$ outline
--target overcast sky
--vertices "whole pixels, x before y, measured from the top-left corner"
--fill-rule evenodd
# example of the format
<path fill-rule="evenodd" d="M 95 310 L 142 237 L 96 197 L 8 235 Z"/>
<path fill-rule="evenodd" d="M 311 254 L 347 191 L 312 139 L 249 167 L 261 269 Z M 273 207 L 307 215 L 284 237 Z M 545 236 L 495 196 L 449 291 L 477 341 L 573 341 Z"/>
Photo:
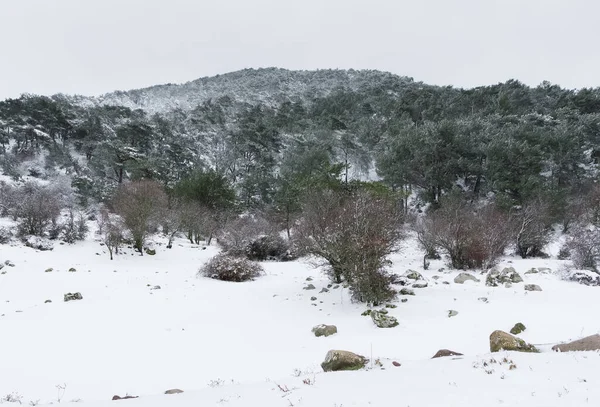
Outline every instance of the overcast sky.
<path fill-rule="evenodd" d="M 322 0 L 0 0 L 0 99 L 16 97 L 25 92 L 42 94 L 67 93 L 93 95 L 163 83 L 178 83 L 239 69 L 275 66 L 291 69 L 345 68 L 385 70 L 433 84 L 467 87 L 496 83 L 513 77 L 533 86 L 545 80 L 570 88 L 600 86 L 600 23 L 600 2 L 591 0 Z"/>

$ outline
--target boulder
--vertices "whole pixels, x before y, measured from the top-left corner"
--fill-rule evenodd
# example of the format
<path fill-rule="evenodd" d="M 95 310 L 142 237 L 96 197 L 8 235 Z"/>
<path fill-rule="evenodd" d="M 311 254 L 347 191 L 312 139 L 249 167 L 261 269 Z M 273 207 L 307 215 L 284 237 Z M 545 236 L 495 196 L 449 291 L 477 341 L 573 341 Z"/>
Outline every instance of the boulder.
<path fill-rule="evenodd" d="M 48 240 L 48 239 L 36 236 L 30 236 L 25 242 L 26 246 L 37 250 L 44 251 L 49 251 L 53 250 L 53 245 L 52 241 Z"/>
<path fill-rule="evenodd" d="M 457 315 L 458 315 L 458 311 L 454 310 L 449 310 L 448 313 L 448 317 L 453 317 Z"/>
<path fill-rule="evenodd" d="M 74 267 L 70 267 L 72 268 L 69 268 L 68 272 L 76 272 L 77 271 Z"/>
<path fill-rule="evenodd" d="M 81 293 L 77 292 L 75 293 L 68 293 L 64 294 L 64 302 L 67 302 L 75 300 L 82 300 L 83 298 Z"/>
<path fill-rule="evenodd" d="M 45 303 L 52 303 L 52 300 L 48 299 L 49 300 L 45 300 Z"/>
<path fill-rule="evenodd" d="M 328 289 L 324 287 L 320 290 L 319 294 L 320 293 L 325 293 L 329 292 L 329 289 Z"/>
<path fill-rule="evenodd" d="M 337 327 L 334 325 L 328 325 L 322 324 L 316 326 L 312 328 L 312 331 L 316 337 L 320 337 L 322 336 L 327 337 L 337 333 Z"/>
<path fill-rule="evenodd" d="M 155 249 L 145 248 L 144 250 L 147 255 L 152 255 L 150 256 L 156 255 L 156 251 Z"/>
<path fill-rule="evenodd" d="M 117 395 L 114 395 L 112 399 L 113 401 L 117 400 L 134 399 L 140 397 L 138 396 L 133 396 L 127 395 L 122 397 Z"/>
<path fill-rule="evenodd" d="M 397 326 L 398 322 L 396 318 L 388 314 L 387 310 L 384 309 L 380 310 L 372 310 L 370 315 L 373 321 L 377 327 L 382 328 L 391 328 Z"/>
<path fill-rule="evenodd" d="M 490 336 L 490 352 L 498 352 L 502 350 L 511 351 L 525 352 L 536 353 L 540 351 L 534 346 L 525 342 L 525 341 L 510 334 L 499 330 L 495 330 Z"/>
<path fill-rule="evenodd" d="M 411 280 L 424 280 L 423 276 L 418 272 L 413 270 L 408 270 L 403 274 L 403 278 L 404 277 Z"/>
<path fill-rule="evenodd" d="M 567 343 L 559 344 L 552 347 L 553 351 L 561 352 L 582 351 L 595 351 L 600 350 L 600 334 L 595 334 L 578 340 Z"/>
<path fill-rule="evenodd" d="M 309 284 L 306 286 L 302 288 L 305 290 L 313 290 L 317 288 L 312 284 Z"/>
<path fill-rule="evenodd" d="M 399 293 L 401 294 L 399 295 L 413 295 L 414 297 L 415 293 L 414 290 L 407 288 L 402 288 Z"/>
<path fill-rule="evenodd" d="M 174 394 L 178 394 L 183 393 L 183 390 L 177 389 L 170 389 L 166 391 L 165 390 L 164 394 L 169 394 L 167 395 Z"/>
<path fill-rule="evenodd" d="M 534 274 L 538 274 L 539 272 L 540 271 L 536 268 L 532 268 L 524 273 L 526 274 L 524 275 Z"/>
<path fill-rule="evenodd" d="M 428 286 L 428 283 L 423 281 L 421 282 L 417 282 L 411 285 L 413 286 L 410 287 L 418 289 L 425 288 Z"/>
<path fill-rule="evenodd" d="M 517 335 L 525 331 L 526 330 L 526 326 L 520 322 L 516 324 L 513 327 L 510 331 L 511 334 L 516 335 Z"/>
<path fill-rule="evenodd" d="M 486 277 L 486 286 L 496 287 L 502 284 L 508 285 L 506 284 L 518 283 L 523 282 L 522 278 L 516 271 L 513 267 L 508 267 L 500 271 L 496 268 L 492 268 L 488 273 Z"/>
<path fill-rule="evenodd" d="M 524 287 L 525 291 L 542 291 L 542 289 L 539 285 L 533 284 L 526 284 Z"/>
<path fill-rule="evenodd" d="M 591 271 L 583 270 L 575 270 L 570 272 L 566 275 L 566 279 L 570 281 L 577 282 L 577 283 L 589 286 L 600 286 L 600 274 Z"/>
<path fill-rule="evenodd" d="M 489 301 L 487 297 L 479 297 L 478 300 L 479 301 L 486 303 L 490 302 Z"/>
<path fill-rule="evenodd" d="M 367 364 L 367 359 L 360 355 L 348 351 L 340 350 L 329 350 L 325 358 L 321 365 L 322 369 L 326 372 L 335 371 L 358 370 L 363 368 Z"/>
<path fill-rule="evenodd" d="M 455 277 L 454 282 L 458 284 L 463 284 L 468 281 L 480 282 L 478 281 L 481 281 L 474 276 L 472 274 L 463 272 L 459 274 Z"/>
<path fill-rule="evenodd" d="M 463 354 L 461 353 L 446 349 L 440 349 L 432 358 L 432 359 L 436 358 L 452 356 L 462 356 Z"/>

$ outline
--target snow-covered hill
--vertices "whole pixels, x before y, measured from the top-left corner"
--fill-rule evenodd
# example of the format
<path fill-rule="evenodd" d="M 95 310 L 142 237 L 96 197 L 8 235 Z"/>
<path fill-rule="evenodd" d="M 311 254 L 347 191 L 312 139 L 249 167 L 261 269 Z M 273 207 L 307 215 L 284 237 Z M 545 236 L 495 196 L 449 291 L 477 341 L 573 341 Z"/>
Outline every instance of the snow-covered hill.
<path fill-rule="evenodd" d="M 227 95 L 237 102 L 253 104 L 262 103 L 269 106 L 276 106 L 285 101 L 305 100 L 328 95 L 331 91 L 342 88 L 355 91 L 365 88 L 381 87 L 392 91 L 403 84 L 412 83 L 412 78 L 398 76 L 390 73 L 372 70 L 337 70 L 293 71 L 277 68 L 265 68 L 261 69 L 246 69 L 212 77 L 205 77 L 182 84 L 169 84 L 153 86 L 148 88 L 126 91 L 119 91 L 96 97 L 68 96 L 69 100 L 83 106 L 106 105 L 127 107 L 133 109 L 142 109 L 150 113 L 164 113 L 175 109 L 190 110 L 210 99 L 215 100 Z"/>
<path fill-rule="evenodd" d="M 378 329 L 369 317 L 360 315 L 367 307 L 350 302 L 348 292 L 342 287 L 321 292 L 329 284 L 323 274 L 303 261 L 264 264 L 266 275 L 250 283 L 230 283 L 195 277 L 198 268 L 219 250 L 215 246 L 203 250 L 180 239 L 169 251 L 160 237 L 155 239 L 156 255 L 140 257 L 129 250 L 110 262 L 103 246 L 91 238 L 75 245 L 57 245 L 52 252 L 36 252 L 19 244 L 0 246 L 0 259 L 12 261 L 14 267 L 5 265 L 0 274 L 0 398 L 41 405 L 56 403 L 103 407 L 113 405 L 112 396 L 136 395 L 138 399 L 118 401 L 133 406 L 259 406 L 270 407 L 303 406 L 317 407 L 352 406 L 592 406 L 600 403 L 599 353 L 553 353 L 550 345 L 600 332 L 595 306 L 600 288 L 562 281 L 556 273 L 524 274 L 533 267 L 547 267 L 556 272 L 564 265 L 564 261 L 504 258 L 500 266 L 514 266 L 527 282 L 541 285 L 543 292 L 525 292 L 523 282 L 509 287 L 488 287 L 482 282 L 453 283 L 457 272 L 445 270 L 442 262 L 434 262 L 428 272 L 420 268 L 422 258 L 413 241 L 407 242 L 402 252 L 393 257 L 395 273 L 419 269 L 430 286 L 415 290 L 417 295 L 400 297 L 389 310 L 401 323 L 396 328 Z M 489 353 L 489 334 L 498 329 L 507 331 L 519 321 L 528 328 L 520 337 L 542 349 L 542 354 Z M 344 349 L 371 359 L 364 371 L 324 373 L 320 365 L 329 349 Z M 311 327 L 323 323 L 337 325 L 338 334 L 320 339 L 311 334 Z M 430 359 L 443 347 L 465 354 L 460 357 Z M 64 293 L 81 292 L 81 301 L 62 302 Z M 183 389 L 183 394 L 163 395 L 166 389 Z M 303 290 L 310 276 L 316 290 Z M 448 310 L 458 310 L 457 316 L 448 317 Z"/>

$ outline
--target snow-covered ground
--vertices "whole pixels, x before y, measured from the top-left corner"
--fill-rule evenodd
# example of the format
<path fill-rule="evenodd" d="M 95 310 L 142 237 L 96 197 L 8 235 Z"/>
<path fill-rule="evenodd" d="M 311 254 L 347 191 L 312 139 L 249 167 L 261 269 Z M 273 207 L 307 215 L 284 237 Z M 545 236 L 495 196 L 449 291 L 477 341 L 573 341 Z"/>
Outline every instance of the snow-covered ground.
<path fill-rule="evenodd" d="M 410 268 L 422 272 L 430 285 L 388 311 L 401 322 L 396 328 L 378 329 L 369 317 L 360 315 L 367 307 L 352 303 L 343 287 L 319 293 L 329 283 L 321 272 L 302 261 L 287 263 L 263 262 L 267 274 L 254 282 L 230 283 L 195 277 L 199 267 L 218 251 L 214 246 L 204 250 L 179 239 L 170 251 L 157 239 L 157 255 L 140 257 L 130 251 L 110 261 L 103 247 L 91 238 L 75 245 L 56 245 L 52 252 L 38 252 L 22 246 L 0 246 L 0 260 L 11 260 L 16 266 L 2 268 L 0 276 L 0 399 L 11 394 L 23 404 L 76 403 L 99 407 L 120 403 L 141 407 L 254 406 L 266 407 L 431 406 L 600 406 L 600 354 L 595 352 L 553 353 L 551 345 L 600 332 L 597 307 L 600 289 L 562 281 L 554 274 L 525 274 L 531 267 L 548 267 L 554 271 L 561 269 L 563 261 L 505 258 L 499 267 L 513 265 L 526 282 L 541 285 L 543 292 L 525 292 L 523 283 L 498 288 L 485 287 L 483 275 L 479 283 L 454 284 L 455 271 L 439 271 L 444 262 L 433 262 L 429 271 L 423 271 L 421 254 L 410 241 L 394 258 L 394 272 L 401 273 Z M 519 321 L 528 327 L 520 337 L 544 350 L 541 354 L 489 353 L 489 334 L 498 329 L 507 331 Z M 329 349 L 347 350 L 367 356 L 372 361 L 364 371 L 323 373 L 320 365 Z M 321 323 L 337 325 L 338 334 L 325 338 L 315 338 L 310 328 Z M 463 353 L 463 357 L 430 359 L 442 347 Z M 81 292 L 84 300 L 63 302 L 63 293 Z M 136 395 L 138 399 L 111 401 L 113 395 Z M 183 394 L 163 395 L 165 389 L 183 389 Z M 316 290 L 303 290 L 311 276 Z M 448 318 L 448 310 L 459 311 L 456 317 Z"/>

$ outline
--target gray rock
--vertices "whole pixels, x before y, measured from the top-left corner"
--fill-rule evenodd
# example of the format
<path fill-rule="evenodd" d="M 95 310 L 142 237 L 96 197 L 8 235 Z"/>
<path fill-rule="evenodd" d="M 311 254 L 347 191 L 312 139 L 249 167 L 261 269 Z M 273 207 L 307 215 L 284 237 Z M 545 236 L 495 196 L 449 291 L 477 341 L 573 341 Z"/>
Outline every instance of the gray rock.
<path fill-rule="evenodd" d="M 418 272 L 413 270 L 408 269 L 403 275 L 403 277 L 405 277 L 411 280 L 422 280 L 424 279 L 422 275 Z"/>
<path fill-rule="evenodd" d="M 412 288 L 420 289 L 425 288 L 428 286 L 427 282 L 419 282 L 412 284 Z"/>
<path fill-rule="evenodd" d="M 539 351 L 536 347 L 523 341 L 523 340 L 503 331 L 498 330 L 493 332 L 490 336 L 490 352 L 498 352 L 502 350 L 523 352 L 538 353 Z"/>
<path fill-rule="evenodd" d="M 358 370 L 363 368 L 366 364 L 368 360 L 362 356 L 348 351 L 338 350 L 330 350 L 326 355 L 324 362 L 320 365 L 325 372 L 335 371 Z"/>
<path fill-rule="evenodd" d="M 70 293 L 64 294 L 64 302 L 67 302 L 75 300 L 82 300 L 83 298 L 81 293 L 77 292 L 75 293 Z"/>
<path fill-rule="evenodd" d="M 432 358 L 432 359 L 436 358 L 452 356 L 463 356 L 463 354 L 458 352 L 456 352 L 446 349 L 440 349 Z"/>
<path fill-rule="evenodd" d="M 487 297 L 479 297 L 478 300 L 485 303 L 488 303 L 489 301 Z"/>
<path fill-rule="evenodd" d="M 72 268 L 69 268 L 68 272 L 76 272 L 77 271 L 74 267 L 70 267 Z"/>
<path fill-rule="evenodd" d="M 156 285 L 152 287 L 151 290 L 160 290 L 161 288 L 161 286 L 160 285 Z"/>
<path fill-rule="evenodd" d="M 380 310 L 372 310 L 370 315 L 373 321 L 377 327 L 382 328 L 390 328 L 398 326 L 398 322 L 396 318 L 388 314 L 387 310 L 384 309 Z"/>
<path fill-rule="evenodd" d="M 531 269 L 525 272 L 525 275 L 534 274 L 538 274 L 539 272 L 539 270 L 535 268 L 531 268 Z"/>
<path fill-rule="evenodd" d="M 9 260 L 7 260 L 3 263 L 7 266 L 11 267 L 15 267 L 15 264 Z"/>
<path fill-rule="evenodd" d="M 170 395 L 175 394 L 179 394 L 184 392 L 183 390 L 177 389 L 169 389 L 164 392 L 164 394 Z"/>
<path fill-rule="evenodd" d="M 311 282 L 312 280 L 313 282 L 313 278 L 311 277 L 307 277 L 305 281 Z"/>
<path fill-rule="evenodd" d="M 402 297 L 401 302 L 404 303 L 408 302 L 408 299 L 407 298 L 403 298 Z"/>
<path fill-rule="evenodd" d="M 539 285 L 533 284 L 526 284 L 524 287 L 525 290 L 528 291 L 542 291 L 542 289 Z"/>
<path fill-rule="evenodd" d="M 567 343 L 555 345 L 552 348 L 553 351 L 561 352 L 582 351 L 595 351 L 600 350 L 600 334 L 595 334 L 578 340 Z"/>
<path fill-rule="evenodd" d="M 47 273 L 55 271 L 52 269 L 54 268 L 47 268 L 45 271 Z"/>
<path fill-rule="evenodd" d="M 52 300 L 49 299 L 44 302 L 46 303 L 52 303 Z"/>
<path fill-rule="evenodd" d="M 414 297 L 415 293 L 414 290 L 413 290 L 409 288 L 402 288 L 399 293 L 401 294 L 399 295 L 413 295 Z"/>
<path fill-rule="evenodd" d="M 458 315 L 458 311 L 454 310 L 449 310 L 448 313 L 448 317 L 453 317 L 457 315 Z"/>
<path fill-rule="evenodd" d="M 312 301 L 316 301 L 317 299 L 317 297 L 313 296 L 309 299 Z"/>
<path fill-rule="evenodd" d="M 500 271 L 496 268 L 492 268 L 488 273 L 486 277 L 486 286 L 496 287 L 503 284 L 505 285 L 508 284 L 524 282 L 522 278 L 516 271 L 513 267 L 508 267 Z"/>
<path fill-rule="evenodd" d="M 313 290 L 317 288 L 312 284 L 309 284 L 306 286 L 302 288 L 305 290 Z"/>
<path fill-rule="evenodd" d="M 319 294 L 320 293 L 325 293 L 329 292 L 329 289 L 328 289 L 324 287 L 320 290 Z"/>
<path fill-rule="evenodd" d="M 320 337 L 322 336 L 327 337 L 333 335 L 337 333 L 337 327 L 334 325 L 328 325 L 322 324 L 316 326 L 312 328 L 312 331 L 316 337 Z"/>
<path fill-rule="evenodd" d="M 454 279 L 454 283 L 460 284 L 464 284 L 466 281 L 470 281 L 479 282 L 480 280 L 476 278 L 476 277 L 469 273 L 463 273 L 465 272 L 458 274 Z"/>

